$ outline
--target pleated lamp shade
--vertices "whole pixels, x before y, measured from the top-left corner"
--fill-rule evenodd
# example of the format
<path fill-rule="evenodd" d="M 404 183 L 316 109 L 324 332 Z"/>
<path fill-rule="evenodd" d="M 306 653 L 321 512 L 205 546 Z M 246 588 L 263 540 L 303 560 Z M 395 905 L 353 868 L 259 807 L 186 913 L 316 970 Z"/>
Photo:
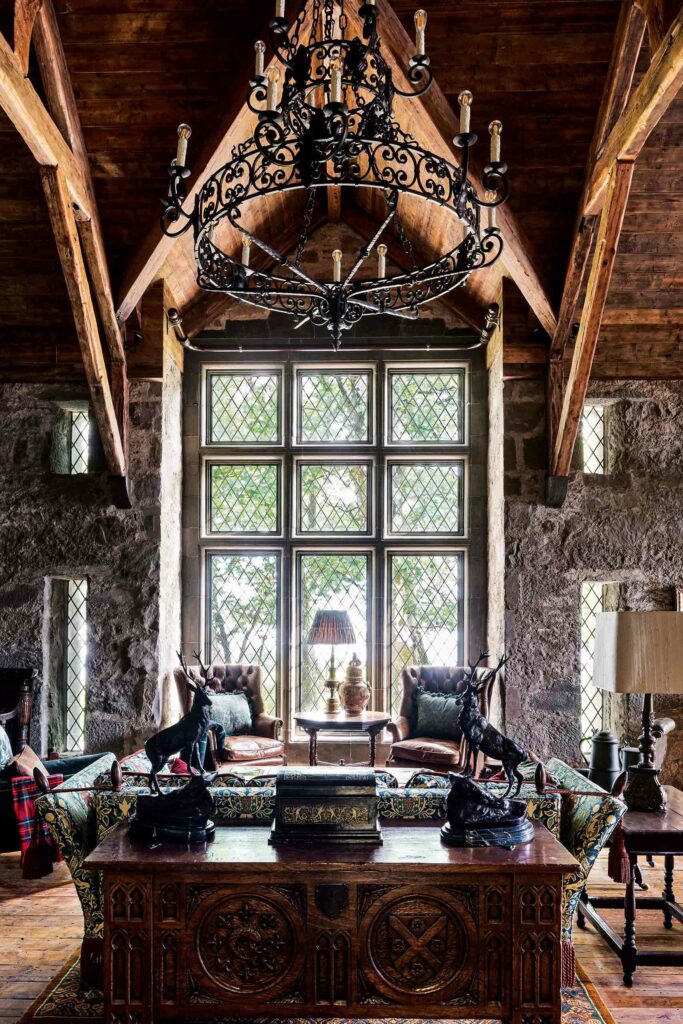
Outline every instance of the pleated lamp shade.
<path fill-rule="evenodd" d="M 310 645 L 324 644 L 331 645 L 341 644 L 348 645 L 356 643 L 355 634 L 347 612 L 327 609 L 317 610 L 306 641 Z"/>
<path fill-rule="evenodd" d="M 599 613 L 596 617 L 596 628 L 593 679 L 596 686 L 605 690 L 622 693 L 678 694 L 683 692 L 683 613 L 672 611 L 645 611 L 641 612 L 613 612 Z"/>

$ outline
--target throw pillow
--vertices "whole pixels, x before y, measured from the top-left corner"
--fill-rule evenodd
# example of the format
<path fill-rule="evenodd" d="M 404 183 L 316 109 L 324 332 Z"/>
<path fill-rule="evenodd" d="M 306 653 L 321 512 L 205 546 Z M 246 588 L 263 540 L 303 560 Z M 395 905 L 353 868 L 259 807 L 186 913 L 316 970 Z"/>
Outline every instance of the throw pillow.
<path fill-rule="evenodd" d="M 416 736 L 457 741 L 461 738 L 462 733 L 459 722 L 462 705 L 454 694 L 433 693 L 418 687 L 415 693 L 416 711 Z"/>
<path fill-rule="evenodd" d="M 12 759 L 13 753 L 9 737 L 3 726 L 0 726 L 0 772 L 4 771 L 4 770 Z"/>
<path fill-rule="evenodd" d="M 16 755 L 10 760 L 5 769 L 5 774 L 10 778 L 18 776 L 32 776 L 35 768 L 39 768 L 46 777 L 49 777 L 49 773 L 36 753 L 27 745 Z"/>
<path fill-rule="evenodd" d="M 243 735 L 249 733 L 252 727 L 252 713 L 250 703 L 245 693 L 223 693 L 213 695 L 211 699 L 212 706 L 210 713 L 211 721 L 216 722 L 223 727 L 227 736 Z"/>

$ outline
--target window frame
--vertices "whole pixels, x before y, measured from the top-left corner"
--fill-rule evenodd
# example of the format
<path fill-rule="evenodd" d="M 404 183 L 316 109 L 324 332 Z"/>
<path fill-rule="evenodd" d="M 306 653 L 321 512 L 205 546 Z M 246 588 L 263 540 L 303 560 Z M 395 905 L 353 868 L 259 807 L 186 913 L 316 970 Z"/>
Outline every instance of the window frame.
<path fill-rule="evenodd" d="M 229 455 L 219 456 L 215 454 L 202 454 L 200 476 L 200 535 L 202 539 L 220 540 L 226 542 L 236 540 L 252 541 L 254 539 L 264 538 L 268 540 L 284 538 L 284 460 L 282 456 L 255 455 L 252 457 L 244 455 Z M 211 506 L 210 467 L 216 465 L 273 465 L 277 467 L 277 488 L 276 501 L 277 527 L 276 531 L 223 531 L 211 530 Z"/>
<path fill-rule="evenodd" d="M 301 360 L 298 353 L 283 352 L 277 363 L 271 354 L 260 361 L 248 354 L 227 357 L 225 362 L 199 358 L 193 361 L 198 403 L 195 432 L 185 432 L 186 443 L 196 445 L 200 480 L 193 497 L 187 493 L 199 516 L 196 532 L 198 547 L 196 586 L 183 587 L 190 601 L 190 613 L 183 612 L 183 636 L 201 636 L 207 652 L 211 626 L 208 589 L 207 557 L 211 554 L 280 552 L 277 715 L 284 719 L 289 743 L 305 742 L 305 734 L 293 730 L 293 719 L 300 693 L 300 659 L 297 563 L 299 552 L 372 552 L 370 630 L 371 655 L 365 668 L 372 695 L 370 707 L 391 710 L 392 686 L 388 625 L 389 601 L 384 601 L 391 553 L 463 553 L 463 571 L 458 644 L 464 658 L 471 647 L 470 626 L 475 609 L 470 609 L 470 602 L 481 600 L 471 593 L 469 548 L 475 539 L 470 512 L 473 439 L 470 402 L 473 372 L 485 375 L 478 363 L 457 353 L 422 360 L 394 353 L 374 352 L 372 360 L 358 360 L 352 352 L 321 354 L 319 358 Z M 388 533 L 386 463 L 403 460 L 421 463 L 436 461 L 463 462 L 463 533 L 422 535 Z M 459 369 L 463 374 L 464 443 L 390 443 L 388 438 L 387 401 L 391 370 L 414 372 Z M 280 477 L 281 499 L 280 534 L 220 534 L 207 532 L 206 463 L 267 462 L 281 460 Z M 207 443 L 208 419 L 206 413 L 209 373 L 240 373 L 276 371 L 280 372 L 280 443 L 253 446 L 253 456 L 246 455 L 243 444 Z M 298 372 L 303 371 L 370 372 L 370 442 L 298 442 L 296 416 Z M 369 464 L 372 533 L 299 533 L 296 512 L 299 466 L 308 462 L 321 464 L 362 462 Z M 479 442 L 477 467 L 485 467 L 485 452 Z M 363 742 L 363 737 L 344 737 L 344 742 Z"/>
<path fill-rule="evenodd" d="M 469 537 L 469 516 L 468 512 L 469 494 L 469 479 L 470 471 L 469 456 L 463 453 L 455 455 L 435 454 L 427 455 L 423 452 L 417 455 L 409 455 L 387 454 L 384 465 L 385 510 L 382 525 L 384 539 L 391 541 L 402 540 L 414 542 L 416 537 L 444 542 L 445 537 L 466 541 Z M 456 464 L 462 465 L 462 481 L 460 506 L 461 530 L 456 533 L 432 532 L 419 533 L 392 530 L 392 480 L 391 467 L 400 463 L 422 466 L 442 463 L 451 465 Z"/>
<path fill-rule="evenodd" d="M 388 449 L 405 450 L 407 445 L 419 450 L 432 448 L 442 450 L 446 448 L 465 451 L 471 447 L 470 401 L 471 387 L 471 364 L 460 359 L 446 360 L 432 358 L 424 361 L 413 360 L 404 362 L 393 360 L 387 361 L 384 367 L 383 396 L 384 413 L 382 427 L 384 447 Z M 439 370 L 462 371 L 463 387 L 462 414 L 463 438 L 462 442 L 446 441 L 408 441 L 404 442 L 391 440 L 392 416 L 391 391 L 391 374 L 430 372 L 438 373 Z"/>
<path fill-rule="evenodd" d="M 293 455 L 291 467 L 291 539 L 298 541 L 307 539 L 335 543 L 338 539 L 366 541 L 377 536 L 376 523 L 377 458 L 372 455 L 356 455 L 318 454 L 312 455 L 302 453 Z M 366 487 L 367 501 L 367 529 L 361 532 L 343 531 L 317 531 L 301 530 L 299 501 L 301 488 L 300 469 L 302 465 L 335 465 L 365 465 L 368 470 Z"/>
<path fill-rule="evenodd" d="M 259 450 L 270 448 L 283 448 L 285 444 L 286 419 L 285 414 L 286 395 L 284 385 L 284 368 L 282 364 L 268 363 L 231 363 L 207 362 L 202 364 L 200 377 L 201 387 L 199 410 L 200 449 L 240 449 L 255 448 Z M 231 442 L 211 441 L 210 416 L 211 408 L 208 400 L 210 395 L 209 378 L 212 373 L 220 373 L 234 375 L 246 375 L 250 373 L 259 373 L 264 376 L 273 373 L 279 375 L 280 403 L 278 419 L 278 437 L 277 441 L 255 442 L 251 441 Z"/>

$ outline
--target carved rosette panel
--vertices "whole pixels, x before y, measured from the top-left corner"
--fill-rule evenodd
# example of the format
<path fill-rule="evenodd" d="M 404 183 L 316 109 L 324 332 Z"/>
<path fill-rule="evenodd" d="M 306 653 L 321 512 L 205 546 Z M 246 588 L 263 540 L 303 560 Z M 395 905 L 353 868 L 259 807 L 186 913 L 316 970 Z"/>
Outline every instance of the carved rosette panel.
<path fill-rule="evenodd" d="M 360 945 L 370 970 L 366 978 L 377 990 L 394 1001 L 418 1000 L 427 995 L 436 995 L 440 1001 L 457 1003 L 470 1001 L 472 992 L 478 990 L 476 952 L 477 909 L 470 887 L 429 890 L 414 892 L 397 885 L 376 900 L 365 904 L 368 908 L 361 924 Z"/>
<path fill-rule="evenodd" d="M 275 892 L 267 896 L 262 892 L 238 891 L 219 899 L 206 908 L 196 930 L 196 950 L 203 972 L 212 983 L 234 994 L 272 994 L 272 989 L 285 987 L 295 965 L 302 922 L 293 904 Z"/>

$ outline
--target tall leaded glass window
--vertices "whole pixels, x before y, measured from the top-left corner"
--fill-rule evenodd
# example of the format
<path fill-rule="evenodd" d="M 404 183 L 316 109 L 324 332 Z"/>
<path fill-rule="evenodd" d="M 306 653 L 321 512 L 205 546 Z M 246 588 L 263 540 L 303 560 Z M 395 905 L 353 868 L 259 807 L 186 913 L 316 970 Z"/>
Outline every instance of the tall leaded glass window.
<path fill-rule="evenodd" d="M 84 751 L 85 743 L 86 688 L 87 684 L 87 611 L 88 581 L 84 579 L 68 579 L 67 585 L 64 671 L 65 675 L 64 684 L 65 735 L 67 750 L 75 752 Z"/>
<path fill-rule="evenodd" d="M 591 741 L 594 733 L 602 728 L 603 706 L 603 695 L 601 690 L 596 687 L 593 681 L 596 615 L 604 610 L 605 583 L 585 581 L 581 586 L 581 638 L 580 661 L 581 711 L 581 751 L 587 761 L 590 755 Z"/>
<path fill-rule="evenodd" d="M 88 472 L 89 452 L 89 416 L 87 411 L 70 411 L 69 416 L 69 471 L 72 475 L 79 474 L 84 474 Z"/>
<path fill-rule="evenodd" d="M 581 431 L 583 458 L 583 469 L 586 473 L 595 474 L 604 474 L 606 462 L 605 455 L 605 408 L 600 405 L 586 405 L 583 410 L 581 425 Z"/>
<path fill-rule="evenodd" d="M 374 709 L 397 709 L 401 668 L 408 664 L 461 664 L 466 655 L 467 555 L 469 532 L 469 365 L 443 361 L 355 363 L 341 359 L 307 363 L 213 365 L 202 369 L 200 420 L 201 612 L 204 643 L 212 656 L 231 662 L 258 662 L 263 668 L 265 710 L 290 718 L 294 710 L 322 708 L 330 649 L 306 644 L 315 611 L 328 608 L 348 611 L 357 643 L 336 653 L 340 677 L 354 650 L 364 663 Z"/>

